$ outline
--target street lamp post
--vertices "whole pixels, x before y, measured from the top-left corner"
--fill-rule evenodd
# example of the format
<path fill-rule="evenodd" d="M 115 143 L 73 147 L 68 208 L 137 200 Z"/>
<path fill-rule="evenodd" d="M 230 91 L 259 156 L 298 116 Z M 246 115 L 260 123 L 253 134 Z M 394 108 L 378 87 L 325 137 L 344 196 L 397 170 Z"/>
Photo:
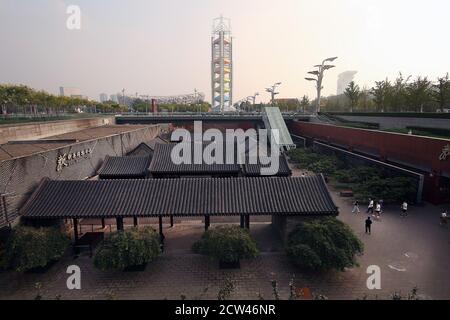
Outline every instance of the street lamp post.
<path fill-rule="evenodd" d="M 317 78 L 309 78 L 311 77 L 304 78 L 307 80 L 316 82 L 317 96 L 317 103 L 316 114 L 320 113 L 321 91 L 323 88 L 322 84 L 324 73 L 325 71 L 335 67 L 334 65 L 329 65 L 325 63 L 327 62 L 331 62 L 337 59 L 339 57 L 334 57 L 330 58 L 324 59 L 321 65 L 319 65 L 313 66 L 318 69 L 313 71 L 308 72 L 308 74 L 312 74 Z"/>
<path fill-rule="evenodd" d="M 256 97 L 260 95 L 259 94 L 257 91 L 253 96 L 249 96 L 252 98 L 252 104 L 254 108 L 255 106 Z"/>
<path fill-rule="evenodd" d="M 275 96 L 280 93 L 279 92 L 275 92 L 276 88 L 277 87 L 281 85 L 281 82 L 280 82 L 275 83 L 275 84 L 268 88 L 266 88 L 266 92 L 269 92 L 271 95 L 271 103 L 273 107 L 275 104 Z"/>

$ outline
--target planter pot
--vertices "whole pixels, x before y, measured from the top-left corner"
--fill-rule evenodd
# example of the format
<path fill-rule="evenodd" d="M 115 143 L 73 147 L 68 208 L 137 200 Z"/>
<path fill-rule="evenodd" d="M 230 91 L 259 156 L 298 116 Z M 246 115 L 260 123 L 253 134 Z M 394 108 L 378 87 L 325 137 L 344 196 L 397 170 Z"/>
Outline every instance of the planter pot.
<path fill-rule="evenodd" d="M 219 265 L 220 269 L 239 269 L 240 267 L 240 262 L 238 259 L 237 261 L 229 262 L 223 261 L 219 261 Z"/>
<path fill-rule="evenodd" d="M 146 262 L 145 264 L 133 266 L 130 266 L 124 269 L 123 271 L 126 272 L 140 272 L 145 271 L 147 264 Z"/>
<path fill-rule="evenodd" d="M 27 270 L 26 273 L 42 274 L 47 272 L 57 261 L 58 260 L 53 260 L 55 261 L 51 261 L 45 266 L 41 267 L 37 267 Z"/>

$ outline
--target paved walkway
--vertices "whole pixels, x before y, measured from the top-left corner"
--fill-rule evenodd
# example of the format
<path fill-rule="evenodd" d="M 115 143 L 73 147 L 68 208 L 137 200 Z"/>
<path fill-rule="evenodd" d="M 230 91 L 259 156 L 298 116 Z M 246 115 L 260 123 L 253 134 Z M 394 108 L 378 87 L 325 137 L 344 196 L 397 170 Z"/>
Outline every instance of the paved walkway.
<path fill-rule="evenodd" d="M 322 294 L 332 299 L 389 299 L 392 292 L 399 291 L 405 296 L 414 286 L 418 287 L 422 298 L 441 299 L 450 299 L 450 229 L 439 227 L 439 214 L 442 208 L 430 205 L 411 207 L 409 217 L 401 218 L 397 206 L 387 208 L 379 221 L 375 220 L 372 229 L 372 235 L 365 235 L 364 227 L 365 214 L 352 215 L 350 201 L 339 197 L 333 189 L 332 195 L 340 210 L 339 218 L 351 226 L 365 244 L 365 254 L 359 258 L 360 266 L 341 273 L 333 272 L 323 275 L 301 273 L 288 260 L 282 249 L 282 245 L 272 229 L 269 218 L 259 218 L 252 221 L 251 231 L 261 251 L 261 256 L 251 261 L 242 261 L 240 270 L 220 270 L 217 262 L 190 252 L 191 245 L 201 236 L 204 227 L 201 220 L 177 220 L 173 229 L 165 224 L 166 250 L 162 256 L 148 265 L 144 272 L 102 272 L 95 269 L 90 258 L 84 255 L 76 259 L 67 257 L 51 268 L 47 273 L 18 275 L 9 272 L 0 274 L 0 299 L 33 299 L 37 293 L 35 285 L 38 281 L 42 286 L 41 293 L 44 299 L 202 299 L 216 299 L 218 292 L 229 278 L 236 286 L 231 298 L 244 299 L 273 298 L 271 280 L 277 280 L 281 299 L 289 298 L 289 283 L 294 274 L 296 287 L 307 287 L 316 295 Z M 80 266 L 82 273 L 82 290 L 71 290 L 66 289 L 66 267 L 72 264 Z M 366 268 L 370 265 L 378 265 L 381 269 L 381 290 L 367 290 L 366 285 Z M 211 223 L 239 223 L 237 218 L 215 218 Z"/>

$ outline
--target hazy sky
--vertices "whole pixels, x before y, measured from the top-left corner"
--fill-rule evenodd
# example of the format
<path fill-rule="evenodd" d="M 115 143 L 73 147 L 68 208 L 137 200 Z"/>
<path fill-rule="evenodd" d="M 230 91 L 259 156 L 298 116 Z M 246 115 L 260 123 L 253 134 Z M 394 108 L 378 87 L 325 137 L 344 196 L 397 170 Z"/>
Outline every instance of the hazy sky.
<path fill-rule="evenodd" d="M 407 75 L 427 75 L 433 79 L 450 71 L 450 49 L 448 16 L 450 11 L 450 1 L 446 0 L 278 0 L 24 0 L 0 0 L 0 83 L 22 83 L 57 94 L 59 86 L 78 86 L 84 94 L 96 99 L 102 91 L 111 94 L 125 88 L 127 93 L 162 95 L 189 93 L 196 88 L 204 93 L 210 101 L 210 42 L 212 19 L 222 14 L 231 19 L 234 38 L 234 100 L 250 95 L 277 81 L 282 81 L 280 97 L 300 97 L 305 94 L 314 97 L 314 86 L 304 79 L 306 71 L 326 57 L 339 55 L 336 68 L 328 72 L 324 85 L 324 95 L 335 94 L 337 75 L 345 70 L 358 70 L 356 81 L 361 85 L 371 86 L 375 80 L 381 80 L 388 76 L 392 78 L 400 71 Z M 66 27 L 66 7 L 72 4 L 81 7 L 81 30 L 70 31 Z M 263 93 L 262 100 L 268 101 L 268 94 Z"/>

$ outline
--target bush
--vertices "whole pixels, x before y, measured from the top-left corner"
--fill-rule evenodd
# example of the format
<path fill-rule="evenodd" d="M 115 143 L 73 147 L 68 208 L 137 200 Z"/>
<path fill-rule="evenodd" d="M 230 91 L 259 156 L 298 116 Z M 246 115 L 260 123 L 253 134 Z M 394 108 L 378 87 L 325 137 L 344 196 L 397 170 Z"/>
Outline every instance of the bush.
<path fill-rule="evenodd" d="M 341 183 L 360 183 L 366 180 L 369 180 L 380 177 L 380 172 L 376 169 L 372 167 L 365 166 L 361 166 L 345 170 L 339 170 L 334 173 L 334 176 L 337 181 Z"/>
<path fill-rule="evenodd" d="M 3 263 L 6 268 L 11 268 L 19 272 L 27 271 L 35 268 L 44 267 L 50 263 L 58 260 L 62 257 L 70 243 L 69 237 L 58 229 L 53 227 L 39 228 L 24 226 L 18 226 L 13 231 L 6 245 L 5 255 Z"/>
<path fill-rule="evenodd" d="M 255 258 L 259 253 L 255 242 L 251 237 L 247 230 L 237 226 L 223 225 L 225 226 L 218 226 L 205 232 L 200 240 L 193 245 L 193 252 L 210 256 L 222 262 L 231 263 L 236 262 L 244 258 Z"/>
<path fill-rule="evenodd" d="M 335 218 L 327 218 L 325 219 L 315 220 L 299 224 L 288 236 L 287 253 L 290 258 L 295 265 L 306 271 L 327 271 L 333 269 L 342 270 L 357 265 L 355 255 L 363 252 L 363 244 L 348 226 Z"/>
<path fill-rule="evenodd" d="M 307 169 L 316 173 L 321 173 L 327 176 L 332 175 L 334 174 L 337 169 L 336 161 L 332 158 L 327 158 L 329 159 L 322 159 L 311 164 L 307 166 Z"/>
<path fill-rule="evenodd" d="M 406 177 L 398 177 L 390 178 L 376 177 L 359 184 L 355 191 L 355 197 L 360 200 L 370 198 L 383 199 L 386 203 L 397 202 L 408 200 L 412 201 L 415 200 L 416 188 L 417 184 L 413 179 Z"/>
<path fill-rule="evenodd" d="M 160 248 L 159 237 L 155 230 L 151 228 L 145 228 L 141 229 L 134 228 L 123 231 L 118 231 L 111 234 L 101 242 L 96 252 L 94 259 L 94 264 L 98 269 L 105 270 L 122 270 L 131 267 L 144 265 L 153 260 L 160 254 Z"/>

